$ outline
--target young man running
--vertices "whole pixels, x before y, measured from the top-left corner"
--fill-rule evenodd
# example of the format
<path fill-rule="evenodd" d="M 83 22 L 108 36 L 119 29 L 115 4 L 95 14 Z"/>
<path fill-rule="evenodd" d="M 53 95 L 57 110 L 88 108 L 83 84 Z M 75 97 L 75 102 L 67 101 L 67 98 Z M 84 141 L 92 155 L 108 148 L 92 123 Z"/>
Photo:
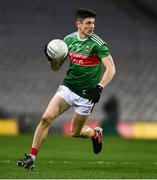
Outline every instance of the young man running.
<path fill-rule="evenodd" d="M 44 140 L 46 139 L 50 126 L 54 121 L 60 115 L 71 107 L 74 107 L 74 111 L 71 122 L 71 136 L 76 137 L 82 137 L 91 138 L 94 153 L 97 154 L 101 151 L 102 147 L 102 130 L 99 126 L 93 129 L 86 125 L 85 123 L 91 113 L 95 103 L 97 103 L 99 100 L 104 87 L 110 82 L 115 74 L 115 66 L 107 45 L 101 38 L 94 33 L 95 22 L 96 14 L 94 11 L 85 9 L 79 9 L 76 13 L 76 23 L 77 31 L 65 37 L 64 40 L 68 46 L 69 50 L 70 66 L 65 78 L 55 94 L 51 100 L 46 110 L 43 115 L 41 120 L 35 132 L 33 140 L 32 147 L 29 153 L 23 160 L 19 160 L 17 163 L 18 166 L 21 166 L 27 169 L 34 169 L 35 158 L 39 151 Z M 51 66 L 54 70 L 54 61 L 50 58 L 46 52 L 45 52 Z M 101 79 L 101 65 L 105 66 L 105 71 Z M 62 65 L 58 64 L 57 67 Z"/>

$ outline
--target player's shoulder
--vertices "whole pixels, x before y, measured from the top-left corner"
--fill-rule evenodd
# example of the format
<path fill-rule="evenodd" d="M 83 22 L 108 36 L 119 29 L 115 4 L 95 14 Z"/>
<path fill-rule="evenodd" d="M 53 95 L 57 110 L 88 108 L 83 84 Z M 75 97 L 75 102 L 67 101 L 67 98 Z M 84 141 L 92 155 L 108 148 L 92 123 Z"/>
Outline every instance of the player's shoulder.
<path fill-rule="evenodd" d="M 73 38 L 77 36 L 77 32 L 72 32 L 74 33 L 71 33 L 65 36 L 64 39 L 65 40 Z"/>
<path fill-rule="evenodd" d="M 91 40 L 95 42 L 98 46 L 106 45 L 107 47 L 107 43 L 103 40 L 101 40 L 103 39 L 99 37 L 101 36 L 99 36 L 95 33 L 93 32 L 91 36 L 90 37 Z"/>

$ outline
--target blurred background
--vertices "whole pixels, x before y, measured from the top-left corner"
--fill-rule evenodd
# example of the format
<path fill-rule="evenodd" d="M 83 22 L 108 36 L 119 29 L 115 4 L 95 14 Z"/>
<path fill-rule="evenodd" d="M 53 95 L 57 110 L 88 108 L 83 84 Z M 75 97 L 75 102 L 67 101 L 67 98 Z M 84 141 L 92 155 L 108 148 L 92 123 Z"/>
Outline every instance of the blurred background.
<path fill-rule="evenodd" d="M 48 103 L 62 81 L 68 68 L 69 62 L 67 61 L 58 72 L 52 72 L 44 55 L 43 50 L 46 43 L 53 39 L 58 38 L 62 39 L 66 35 L 76 31 L 75 22 L 75 11 L 79 8 L 89 8 L 95 10 L 97 13 L 95 32 L 109 45 L 112 56 L 116 65 L 117 73 L 112 82 L 105 88 L 100 101 L 90 118 L 89 123 L 94 126 L 100 123 L 104 128 L 104 133 L 113 134 L 119 134 L 126 137 L 145 138 L 157 138 L 157 134 L 156 130 L 157 126 L 157 102 L 156 98 L 157 86 L 156 78 L 157 74 L 157 0 L 85 0 L 67 0 L 63 1 L 55 0 L 0 0 L 0 120 L 0 135 L 16 134 L 26 132 L 34 132 L 35 128 L 39 121 L 42 114 L 46 108 Z M 63 132 L 68 134 L 69 123 L 72 115 L 73 109 L 71 109 L 57 119 L 50 131 L 58 133 Z"/>

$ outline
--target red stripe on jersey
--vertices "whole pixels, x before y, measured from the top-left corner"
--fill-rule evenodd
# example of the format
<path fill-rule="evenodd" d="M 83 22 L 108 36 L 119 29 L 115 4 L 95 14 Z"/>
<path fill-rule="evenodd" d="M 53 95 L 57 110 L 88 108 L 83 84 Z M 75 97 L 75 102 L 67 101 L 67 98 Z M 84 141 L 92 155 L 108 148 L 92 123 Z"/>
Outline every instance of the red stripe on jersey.
<path fill-rule="evenodd" d="M 74 65 L 75 64 L 83 66 L 94 66 L 100 63 L 100 62 L 96 54 L 82 54 L 74 52 L 69 52 L 69 57 L 70 55 L 71 61 Z"/>

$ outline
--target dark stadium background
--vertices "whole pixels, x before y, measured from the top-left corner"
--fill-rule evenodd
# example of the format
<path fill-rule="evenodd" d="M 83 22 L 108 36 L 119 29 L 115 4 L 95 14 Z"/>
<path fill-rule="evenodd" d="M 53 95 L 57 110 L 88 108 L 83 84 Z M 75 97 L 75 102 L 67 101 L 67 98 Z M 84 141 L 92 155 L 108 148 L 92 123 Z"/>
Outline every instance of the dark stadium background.
<path fill-rule="evenodd" d="M 51 179 L 71 179 L 75 178 L 80 179 L 105 179 L 109 178 L 114 179 L 157 179 L 157 158 L 156 154 L 157 150 L 157 101 L 156 99 L 157 89 L 157 1 L 155 0 L 39 0 L 0 0 L 0 178 L 29 179 L 35 178 L 36 179 L 44 178 Z M 98 155 L 93 154 L 90 139 L 68 138 L 62 134 L 64 128 L 65 133 L 69 133 L 69 125 L 73 109 L 70 110 L 57 119 L 50 130 L 50 134 L 39 153 L 34 170 L 32 172 L 16 166 L 17 160 L 24 157 L 24 152 L 29 153 L 34 132 L 42 114 L 51 98 L 56 91 L 66 72 L 69 64 L 68 59 L 59 72 L 51 71 L 43 51 L 46 43 L 55 38 L 62 38 L 66 35 L 76 30 L 75 25 L 75 12 L 77 8 L 91 8 L 97 12 L 96 27 L 95 32 L 108 43 L 112 55 L 116 66 L 117 73 L 113 80 L 104 90 L 100 101 L 90 118 L 89 125 L 96 126 L 95 122 L 100 122 L 104 129 L 103 144 L 102 152 Z M 119 134 L 123 136 L 112 136 Z"/>
<path fill-rule="evenodd" d="M 64 1 L 54 0 L 0 0 L 0 113 L 2 120 L 9 118 L 17 120 L 19 126 L 21 131 L 33 131 L 48 103 L 50 99 L 55 92 L 65 75 L 69 62 L 65 63 L 59 72 L 52 72 L 44 55 L 43 50 L 46 43 L 55 38 L 62 38 L 66 35 L 76 30 L 75 25 L 75 12 L 77 8 L 91 8 L 97 12 L 96 27 L 95 32 L 107 42 L 116 65 L 117 73 L 113 81 L 105 88 L 101 99 L 90 119 L 103 120 L 107 117 L 103 110 L 103 105 L 107 102 L 110 97 L 114 96 L 118 102 L 118 121 L 123 122 L 152 122 L 156 122 L 157 118 L 157 103 L 156 99 L 157 85 L 156 79 L 157 75 L 157 62 L 156 64 L 157 55 L 157 0 L 100 0 L 96 1 L 92 0 L 68 0 Z M 71 114 L 73 111 L 72 109 L 65 113 L 55 122 L 54 126 L 56 131 L 60 131 L 60 125 L 63 121 L 71 119 Z"/>

